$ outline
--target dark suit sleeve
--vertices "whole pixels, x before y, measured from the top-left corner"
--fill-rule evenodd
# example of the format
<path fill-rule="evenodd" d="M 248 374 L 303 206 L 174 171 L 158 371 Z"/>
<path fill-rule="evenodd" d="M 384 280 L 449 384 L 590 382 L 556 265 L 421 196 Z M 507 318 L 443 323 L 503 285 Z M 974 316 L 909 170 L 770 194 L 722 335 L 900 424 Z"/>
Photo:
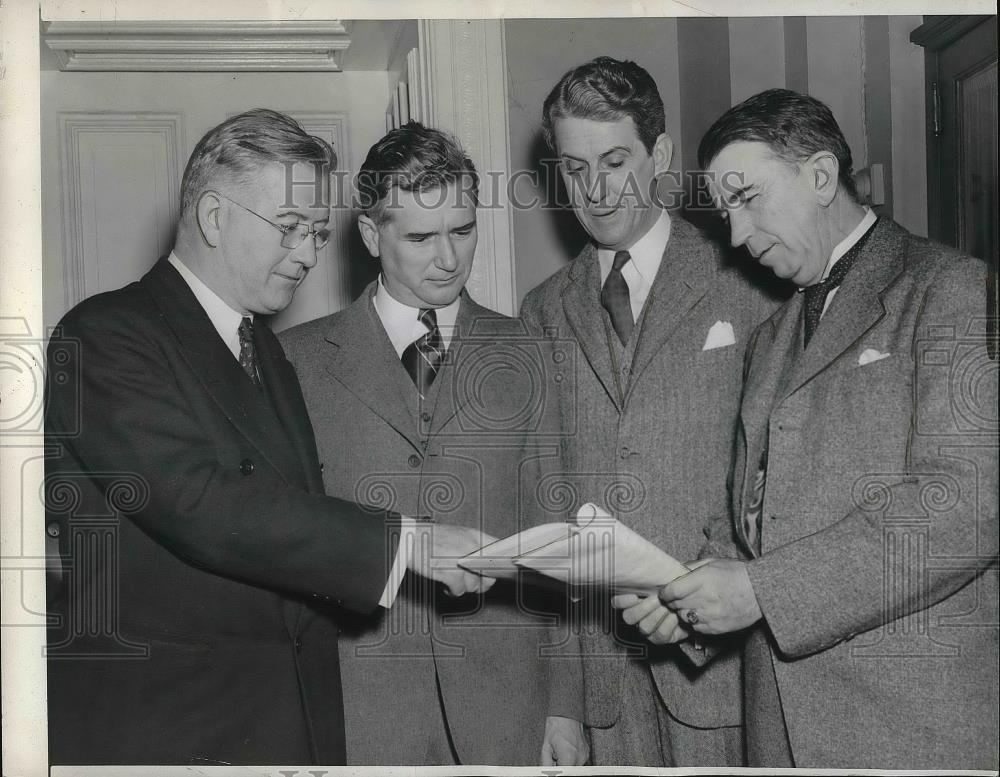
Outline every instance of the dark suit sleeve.
<path fill-rule="evenodd" d="M 861 504 L 827 528 L 778 548 L 749 563 L 749 575 L 764 617 L 782 653 L 793 658 L 807 655 L 941 601 L 973 581 L 986 568 L 996 564 L 998 543 L 997 526 L 998 468 L 996 436 L 968 431 L 969 417 L 963 417 L 963 407 L 990 408 L 994 418 L 997 405 L 996 363 L 987 354 L 986 338 L 974 336 L 985 329 L 985 264 L 959 257 L 942 265 L 923 295 L 912 347 L 913 364 L 912 405 L 907 440 L 906 472 L 888 476 L 870 496 L 871 504 Z M 897 511 L 908 505 L 928 515 L 928 541 L 935 557 L 951 559 L 924 579 L 915 579 L 907 553 L 886 553 L 884 514 L 891 503 Z M 920 339 L 936 340 L 935 348 L 951 348 L 951 363 L 965 368 L 952 368 L 936 354 L 923 359 Z M 943 331 L 955 334 L 953 339 L 941 339 Z"/>
<path fill-rule="evenodd" d="M 179 357 L 156 340 L 160 332 L 149 320 L 91 306 L 84 313 L 72 312 L 61 324 L 62 341 L 53 338 L 49 348 L 49 373 L 61 375 L 48 383 L 47 434 L 63 443 L 80 468 L 89 473 L 135 472 L 148 486 L 148 499 L 143 505 L 123 507 L 122 511 L 160 544 L 200 568 L 265 587 L 316 596 L 358 611 L 374 609 L 387 580 L 387 562 L 399 532 L 356 505 L 291 487 L 259 456 L 251 477 L 241 473 L 239 466 L 223 465 L 219 446 L 234 446 L 243 438 L 225 429 L 225 418 L 205 392 L 198 393 L 195 375 L 174 373 Z"/>

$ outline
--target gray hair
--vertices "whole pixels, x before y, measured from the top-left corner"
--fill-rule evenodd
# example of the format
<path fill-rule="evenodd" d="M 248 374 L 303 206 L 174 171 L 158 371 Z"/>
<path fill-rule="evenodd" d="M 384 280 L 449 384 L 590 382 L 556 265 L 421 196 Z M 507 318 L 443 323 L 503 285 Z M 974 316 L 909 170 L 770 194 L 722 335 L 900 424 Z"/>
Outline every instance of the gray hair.
<path fill-rule="evenodd" d="M 284 114 L 268 109 L 253 109 L 228 119 L 212 129 L 198 142 L 186 166 L 181 185 L 181 217 L 192 214 L 202 193 L 213 186 L 217 180 L 239 181 L 272 162 L 309 162 L 327 168 L 327 173 L 336 166 L 336 155 L 328 143 L 322 139 L 308 134 L 296 121 Z"/>

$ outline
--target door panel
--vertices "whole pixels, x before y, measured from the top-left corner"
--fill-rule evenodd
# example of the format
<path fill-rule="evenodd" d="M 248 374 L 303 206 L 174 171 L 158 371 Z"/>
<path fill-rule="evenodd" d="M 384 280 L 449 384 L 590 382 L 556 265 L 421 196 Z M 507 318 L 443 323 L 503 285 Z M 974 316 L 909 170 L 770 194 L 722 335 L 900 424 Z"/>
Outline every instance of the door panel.
<path fill-rule="evenodd" d="M 92 295 L 120 287 L 142 276 L 157 258 L 171 249 L 178 207 L 181 146 L 181 120 L 178 114 L 128 113 L 75 113 L 60 114 L 63 153 L 64 233 L 64 270 L 67 308 Z"/>

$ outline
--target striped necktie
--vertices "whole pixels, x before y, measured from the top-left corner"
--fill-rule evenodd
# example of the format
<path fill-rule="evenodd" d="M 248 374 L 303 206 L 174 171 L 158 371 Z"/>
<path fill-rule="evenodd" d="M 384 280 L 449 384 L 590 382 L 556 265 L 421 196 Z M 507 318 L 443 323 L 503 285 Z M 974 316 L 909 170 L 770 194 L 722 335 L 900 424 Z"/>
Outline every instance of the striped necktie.
<path fill-rule="evenodd" d="M 428 329 L 427 333 L 406 348 L 402 356 L 402 362 L 422 397 L 426 397 L 437 374 L 444 360 L 445 351 L 442 337 L 436 321 L 436 310 L 432 309 L 420 309 L 418 319 Z"/>

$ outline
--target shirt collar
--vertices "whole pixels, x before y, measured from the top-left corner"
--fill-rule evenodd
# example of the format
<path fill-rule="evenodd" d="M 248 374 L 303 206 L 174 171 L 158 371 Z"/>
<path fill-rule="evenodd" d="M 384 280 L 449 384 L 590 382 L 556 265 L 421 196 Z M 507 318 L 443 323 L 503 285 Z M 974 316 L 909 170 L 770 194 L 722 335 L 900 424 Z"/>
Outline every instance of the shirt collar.
<path fill-rule="evenodd" d="M 201 306 L 205 311 L 216 330 L 226 345 L 236 358 L 239 358 L 240 348 L 238 329 L 244 316 L 230 307 L 211 289 L 172 251 L 168 258 L 169 263 L 175 268 L 187 284 Z"/>
<path fill-rule="evenodd" d="M 866 208 L 866 214 L 850 234 L 834 247 L 832 253 L 821 280 L 826 280 L 836 262 L 854 246 L 865 234 L 877 219 L 875 214 L 871 209 Z"/>
<path fill-rule="evenodd" d="M 666 209 L 661 209 L 659 217 L 650 229 L 634 244 L 628 250 L 631 258 L 630 263 L 638 274 L 647 284 L 651 284 L 658 270 L 671 233 L 671 219 Z M 606 278 L 611 269 L 616 251 L 603 248 L 598 248 L 598 258 L 602 273 L 602 279 Z"/>
<path fill-rule="evenodd" d="M 380 273 L 373 302 L 377 314 L 397 354 L 400 358 L 407 347 L 428 332 L 427 328 L 419 320 L 419 308 L 412 307 L 396 300 L 385 287 Z M 460 296 L 448 305 L 435 309 L 438 326 L 446 349 L 450 346 L 457 320 L 461 300 Z"/>

